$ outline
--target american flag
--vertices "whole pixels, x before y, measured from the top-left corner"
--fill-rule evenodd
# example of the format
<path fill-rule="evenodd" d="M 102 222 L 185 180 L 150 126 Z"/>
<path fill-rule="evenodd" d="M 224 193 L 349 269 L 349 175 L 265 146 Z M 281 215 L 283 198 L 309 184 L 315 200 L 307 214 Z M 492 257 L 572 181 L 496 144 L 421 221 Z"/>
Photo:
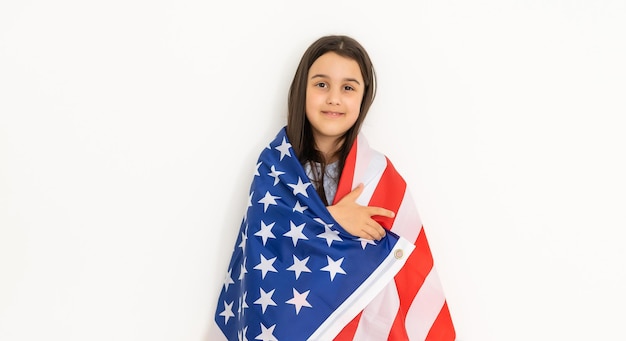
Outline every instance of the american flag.
<path fill-rule="evenodd" d="M 362 133 L 352 147 L 340 180 L 335 202 L 361 183 L 366 186 L 358 201 L 362 205 L 381 206 L 396 212 L 395 218 L 376 219 L 389 231 L 381 241 L 366 240 L 350 235 L 334 220 L 317 194 L 293 152 L 284 127 L 260 154 L 250 189 L 248 204 L 217 303 L 214 333 L 217 340 L 445 340 L 455 340 L 455 332 L 419 216 L 404 181 L 384 155 L 370 148 Z"/>

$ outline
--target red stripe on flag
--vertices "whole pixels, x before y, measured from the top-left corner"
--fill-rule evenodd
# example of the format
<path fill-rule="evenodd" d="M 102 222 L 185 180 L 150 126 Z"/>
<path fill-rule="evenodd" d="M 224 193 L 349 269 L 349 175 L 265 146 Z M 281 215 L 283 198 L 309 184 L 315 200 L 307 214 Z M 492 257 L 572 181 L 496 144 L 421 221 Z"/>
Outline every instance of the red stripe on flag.
<path fill-rule="evenodd" d="M 357 330 L 362 313 L 361 311 L 352 321 L 345 326 L 342 330 L 333 340 L 336 341 L 352 341 Z"/>
<path fill-rule="evenodd" d="M 438 316 L 434 322 L 427 336 L 426 341 L 452 341 L 456 338 L 454 326 L 451 317 L 446 301 L 444 304 Z"/>
<path fill-rule="evenodd" d="M 407 260 L 406 264 L 395 277 L 395 281 L 400 301 L 400 307 L 393 324 L 389 340 L 408 340 L 408 337 L 405 326 L 407 313 L 414 299 L 433 266 L 433 260 L 425 233 L 422 227 L 415 243 L 416 247 Z"/>
<path fill-rule="evenodd" d="M 336 195 L 332 205 L 334 205 L 346 195 L 352 191 L 353 181 L 356 164 L 357 146 L 358 143 L 355 141 L 348 155 L 341 175 L 338 184 Z"/>
<path fill-rule="evenodd" d="M 406 187 L 406 183 L 389 160 L 386 157 L 387 165 L 368 204 L 369 206 L 382 207 L 397 213 L 404 197 Z M 380 216 L 374 216 L 373 219 L 387 229 L 391 229 L 394 219 Z"/>

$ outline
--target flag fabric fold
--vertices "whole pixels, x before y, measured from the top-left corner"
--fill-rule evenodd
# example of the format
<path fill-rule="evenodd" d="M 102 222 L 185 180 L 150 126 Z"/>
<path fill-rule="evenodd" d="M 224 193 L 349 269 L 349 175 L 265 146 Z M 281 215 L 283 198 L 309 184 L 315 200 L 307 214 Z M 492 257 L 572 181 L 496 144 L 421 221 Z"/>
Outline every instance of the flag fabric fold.
<path fill-rule="evenodd" d="M 366 185 L 357 202 L 362 205 L 381 206 L 396 212 L 395 218 L 376 218 L 389 232 L 380 242 L 353 237 L 334 220 L 318 195 L 293 151 L 284 127 L 260 154 L 250 189 L 248 203 L 218 299 L 214 322 L 222 340 L 454 340 L 455 332 L 419 216 L 403 179 L 384 155 L 370 148 L 361 133 L 352 147 L 339 182 L 335 201 L 339 200 L 360 183 Z"/>

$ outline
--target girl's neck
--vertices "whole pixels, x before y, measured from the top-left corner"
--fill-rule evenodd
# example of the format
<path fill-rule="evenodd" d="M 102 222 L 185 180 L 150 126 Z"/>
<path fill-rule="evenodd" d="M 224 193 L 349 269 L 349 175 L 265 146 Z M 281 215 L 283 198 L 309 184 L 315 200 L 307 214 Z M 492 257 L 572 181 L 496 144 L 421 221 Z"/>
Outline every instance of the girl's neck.
<path fill-rule="evenodd" d="M 336 153 L 339 149 L 341 145 L 341 141 L 338 139 L 327 138 L 329 139 L 318 139 L 315 143 L 318 150 L 322 155 L 326 164 L 329 164 L 335 161 L 337 161 L 337 157 Z"/>

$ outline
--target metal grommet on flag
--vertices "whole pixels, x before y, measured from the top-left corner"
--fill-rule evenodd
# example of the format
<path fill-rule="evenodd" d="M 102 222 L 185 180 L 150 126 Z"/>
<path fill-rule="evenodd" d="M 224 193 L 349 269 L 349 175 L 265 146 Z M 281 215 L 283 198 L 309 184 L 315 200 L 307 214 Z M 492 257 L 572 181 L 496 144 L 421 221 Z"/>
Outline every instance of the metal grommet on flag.
<path fill-rule="evenodd" d="M 404 254 L 403 250 L 402 249 L 398 249 L 394 251 L 394 255 L 397 260 L 398 258 L 398 260 L 403 258 Z"/>

